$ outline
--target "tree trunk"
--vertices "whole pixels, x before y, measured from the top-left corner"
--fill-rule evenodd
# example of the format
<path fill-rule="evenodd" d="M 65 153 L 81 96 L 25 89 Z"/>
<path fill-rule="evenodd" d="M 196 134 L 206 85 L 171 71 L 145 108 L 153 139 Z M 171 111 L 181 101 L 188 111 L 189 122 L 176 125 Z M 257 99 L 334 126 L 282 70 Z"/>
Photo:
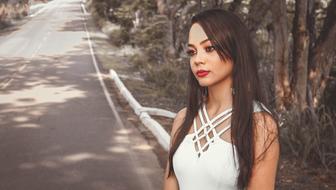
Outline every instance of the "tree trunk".
<path fill-rule="evenodd" d="M 174 4 L 171 0 L 167 0 L 165 3 L 165 7 L 169 7 L 169 9 L 166 9 L 165 14 L 168 18 L 169 19 L 168 23 L 168 27 L 169 29 L 167 32 L 167 37 L 169 41 L 169 45 L 167 53 L 164 55 L 167 55 L 167 57 L 165 57 L 165 60 L 167 60 L 178 57 L 177 56 L 177 48 L 175 47 L 176 43 L 176 37 L 175 33 L 176 25 L 176 19 L 175 17 L 178 10 L 187 4 L 187 0 L 182 1 L 177 4 Z M 162 1 L 164 0 L 160 0 Z"/>
<path fill-rule="evenodd" d="M 156 0 L 156 4 L 158 9 L 158 13 L 162 15 L 168 14 L 167 13 L 167 5 L 165 1 L 166 0 Z"/>
<path fill-rule="evenodd" d="M 311 64 L 309 67 L 309 74 L 308 78 L 309 86 L 309 94 L 311 94 L 311 104 L 316 108 L 319 104 L 324 91 L 327 84 L 328 79 L 332 65 L 336 62 L 336 37 L 335 39 L 336 33 L 336 0 L 332 0 L 328 5 L 326 17 L 319 37 L 318 38 L 313 49 L 313 52 Z"/>
<path fill-rule="evenodd" d="M 307 25 L 307 26 L 309 33 L 309 44 L 308 63 L 308 73 L 311 66 L 312 64 L 313 52 L 316 40 L 316 12 L 317 2 L 314 1 L 316 0 L 309 0 L 308 5 Z M 312 102 L 312 95 L 310 90 L 309 79 L 307 82 L 307 103 L 308 107 L 313 107 Z"/>
<path fill-rule="evenodd" d="M 199 10 L 202 10 L 202 0 L 198 0 L 198 4 Z"/>
<path fill-rule="evenodd" d="M 251 0 L 250 4 L 250 8 L 247 20 L 248 27 L 253 38 L 255 32 L 256 32 L 262 23 L 262 22 L 266 20 L 264 19 L 269 10 L 270 10 L 271 6 L 278 2 L 279 0 Z"/>
<path fill-rule="evenodd" d="M 307 29 L 307 24 L 308 0 L 296 0 L 295 5 L 295 14 L 293 26 L 293 33 L 292 31 L 293 37 L 293 78 L 291 86 L 292 86 L 292 103 L 299 105 L 299 110 L 303 111 L 307 106 L 306 96 L 307 94 L 307 79 L 309 44 L 309 33 Z"/>
<path fill-rule="evenodd" d="M 276 107 L 277 111 L 281 111 L 285 110 L 287 104 L 289 92 L 288 66 L 288 51 L 289 47 L 288 42 L 287 16 L 286 9 L 286 0 L 278 0 L 273 2 L 271 9 L 274 22 L 273 24 L 274 32 L 274 54 L 275 52 L 274 59 L 275 60 L 274 67 L 274 79 L 275 87 Z"/>
<path fill-rule="evenodd" d="M 219 7 L 220 5 L 220 0 L 212 0 L 211 3 L 211 7 Z"/>
<path fill-rule="evenodd" d="M 176 56 L 175 45 L 174 47 L 175 43 L 175 37 L 174 33 L 175 23 L 175 19 L 173 18 L 174 19 L 169 19 L 168 24 L 169 31 L 166 31 L 169 33 L 167 33 L 169 40 L 169 45 L 167 55 L 168 57 L 172 58 Z"/>

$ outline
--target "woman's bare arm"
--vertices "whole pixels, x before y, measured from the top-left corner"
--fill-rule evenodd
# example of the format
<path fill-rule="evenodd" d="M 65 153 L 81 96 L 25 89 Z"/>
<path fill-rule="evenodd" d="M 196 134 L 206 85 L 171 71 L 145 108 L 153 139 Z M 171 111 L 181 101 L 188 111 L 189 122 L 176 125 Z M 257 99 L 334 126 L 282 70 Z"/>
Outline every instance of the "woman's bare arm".
<path fill-rule="evenodd" d="M 172 175 L 168 177 L 167 178 L 168 174 L 168 167 L 169 165 L 167 161 L 167 165 L 164 177 L 164 185 L 163 190 L 179 190 L 178 183 L 176 177 L 173 175 Z"/>
<path fill-rule="evenodd" d="M 168 177 L 169 166 L 169 162 L 167 160 L 167 164 L 164 177 L 164 185 L 163 190 L 179 190 L 178 183 L 176 178 L 175 175 L 172 175 Z M 179 127 L 181 127 L 182 124 L 184 120 L 186 113 L 186 108 L 184 108 L 178 112 L 175 118 L 172 126 L 171 135 L 171 139 L 170 146 L 172 145 L 172 141 L 175 134 Z"/>
<path fill-rule="evenodd" d="M 273 118 L 267 113 L 262 112 L 254 114 L 255 124 L 255 164 L 252 171 L 252 175 L 247 190 L 275 190 L 275 184 L 276 174 L 279 158 L 280 147 L 278 137 L 278 131 L 277 126 Z M 264 156 L 261 154 L 265 152 Z"/>

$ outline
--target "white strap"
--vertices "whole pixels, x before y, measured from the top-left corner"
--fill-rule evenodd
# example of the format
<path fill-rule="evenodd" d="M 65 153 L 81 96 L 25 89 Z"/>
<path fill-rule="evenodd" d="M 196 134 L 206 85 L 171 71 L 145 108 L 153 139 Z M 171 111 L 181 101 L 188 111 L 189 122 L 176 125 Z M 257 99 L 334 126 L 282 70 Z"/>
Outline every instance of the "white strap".
<path fill-rule="evenodd" d="M 228 126 L 221 130 L 217 135 L 219 137 L 231 127 L 231 125 L 228 125 Z"/>
<path fill-rule="evenodd" d="M 198 153 L 202 154 L 199 152 L 201 150 L 201 146 L 198 135 L 198 132 L 196 132 L 197 130 L 196 121 L 194 118 L 194 129 L 195 137 L 195 141 L 197 141 L 197 146 L 198 148 L 197 153 Z"/>
<path fill-rule="evenodd" d="M 208 145 L 215 140 L 213 139 L 217 136 L 218 137 L 223 133 L 230 128 L 230 125 L 226 127 L 218 133 L 217 133 L 215 128 L 230 117 L 232 114 L 232 108 L 230 108 L 217 115 L 217 116 L 210 120 L 210 119 L 207 113 L 205 105 L 204 104 L 201 110 L 200 108 L 198 114 L 200 119 L 201 125 L 199 129 L 197 129 L 197 127 L 196 118 L 195 118 L 193 123 L 194 131 L 194 136 L 192 139 L 193 141 L 196 145 L 198 149 L 196 151 L 199 156 L 204 153 L 204 149 L 211 145 Z M 206 141 L 203 146 L 201 145 L 200 141 L 204 137 Z M 213 136 L 211 137 L 210 138 L 209 134 L 211 130 L 213 132 Z M 205 116 L 206 122 L 204 120 L 203 114 Z M 203 131 L 203 134 L 199 135 L 202 131 Z"/>
<path fill-rule="evenodd" d="M 213 126 L 212 127 L 214 130 L 215 128 L 216 127 L 222 123 L 230 117 L 231 117 L 232 113 L 231 111 L 230 113 L 229 113 L 225 116 L 220 119 L 220 120 L 215 123 L 212 122 L 213 120 L 210 121 L 209 117 L 207 115 L 207 123 L 208 123 Z M 216 133 L 217 135 L 217 132 Z"/>

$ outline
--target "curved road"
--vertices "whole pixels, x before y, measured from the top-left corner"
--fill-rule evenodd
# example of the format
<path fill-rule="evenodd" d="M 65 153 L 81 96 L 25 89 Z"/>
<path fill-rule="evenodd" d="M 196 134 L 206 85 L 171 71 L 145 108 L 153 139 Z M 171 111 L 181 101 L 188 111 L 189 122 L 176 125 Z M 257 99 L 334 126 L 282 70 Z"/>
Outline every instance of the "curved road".
<path fill-rule="evenodd" d="M 125 121 L 121 122 L 114 106 L 107 102 L 95 70 L 90 51 L 88 38 L 85 27 L 85 19 L 79 0 L 53 0 L 39 14 L 31 18 L 18 30 L 0 36 L 0 190 L 155 190 L 160 189 L 162 178 L 162 171 L 155 156 L 150 147 L 135 128 Z"/>

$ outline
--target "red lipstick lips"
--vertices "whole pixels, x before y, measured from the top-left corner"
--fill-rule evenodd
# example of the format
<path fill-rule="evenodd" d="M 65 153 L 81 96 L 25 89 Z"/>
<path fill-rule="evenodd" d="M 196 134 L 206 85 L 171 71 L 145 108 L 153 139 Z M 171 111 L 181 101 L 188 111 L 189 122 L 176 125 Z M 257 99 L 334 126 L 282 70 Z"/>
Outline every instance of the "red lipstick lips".
<path fill-rule="evenodd" d="M 198 77 L 204 77 L 208 75 L 209 71 L 203 70 L 198 70 L 196 73 Z"/>

